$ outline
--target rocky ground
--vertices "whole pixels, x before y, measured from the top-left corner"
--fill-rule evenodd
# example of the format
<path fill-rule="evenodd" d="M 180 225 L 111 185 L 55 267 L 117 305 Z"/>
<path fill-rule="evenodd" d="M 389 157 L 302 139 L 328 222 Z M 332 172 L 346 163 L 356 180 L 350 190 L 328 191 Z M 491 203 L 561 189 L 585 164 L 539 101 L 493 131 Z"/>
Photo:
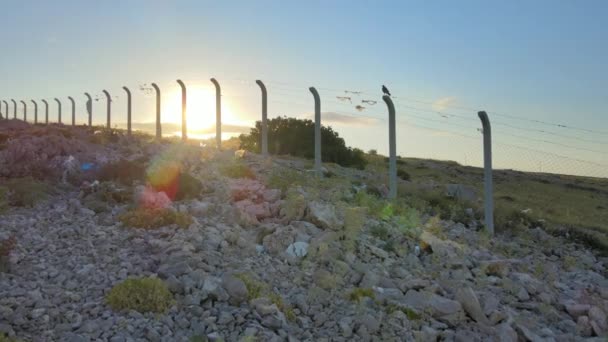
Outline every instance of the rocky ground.
<path fill-rule="evenodd" d="M 608 334 L 608 284 L 604 258 L 565 237 L 551 236 L 538 226 L 490 237 L 476 228 L 481 223 L 465 225 L 422 215 L 414 228 L 402 229 L 402 223 L 389 215 L 375 216 L 359 202 L 352 202 L 358 192 L 365 191 L 366 173 L 328 165 L 332 177 L 318 182 L 306 169 L 309 162 L 284 158 L 265 159 L 248 153 L 216 152 L 208 147 L 192 145 L 178 163 L 204 185 L 191 199 L 165 201 L 169 209 L 192 216 L 193 221 L 185 229 L 174 224 L 154 229 L 133 228 L 121 223 L 120 215 L 145 202 L 145 180 L 125 185 L 113 180 L 104 184 L 133 194 L 133 201 L 100 203 L 92 198 L 96 185 L 83 169 L 75 170 L 72 165 L 99 164 L 122 158 L 139 160 L 150 169 L 154 156 L 174 147 L 174 142 L 149 143 L 143 138 L 85 139 L 91 131 L 53 137 L 71 144 L 59 152 L 46 152 L 43 162 L 56 170 L 48 196 L 31 207 L 9 206 L 0 216 L 0 242 L 14 236 L 15 243 L 8 256 L 8 269 L 0 274 L 0 332 L 24 341 L 458 341 L 555 341 L 604 340 Z M 112 287 L 130 277 L 154 276 L 164 280 L 175 299 L 166 311 L 159 313 L 112 310 L 105 298 Z M 28 155 L 19 139 L 33 139 L 15 133 L 0 151 L 0 166 L 5 177 L 24 176 L 32 169 L 11 166 L 10 161 Z M 32 128 L 22 127 L 11 132 L 28 132 Z"/>

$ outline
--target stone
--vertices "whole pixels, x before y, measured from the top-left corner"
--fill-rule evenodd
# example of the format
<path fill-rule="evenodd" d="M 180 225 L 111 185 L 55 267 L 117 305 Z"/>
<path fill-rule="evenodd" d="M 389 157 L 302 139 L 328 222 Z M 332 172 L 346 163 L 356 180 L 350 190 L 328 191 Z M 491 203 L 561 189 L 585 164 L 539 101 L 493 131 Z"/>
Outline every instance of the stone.
<path fill-rule="evenodd" d="M 466 185 L 460 184 L 446 184 L 446 194 L 448 197 L 452 197 L 460 200 L 473 202 L 477 200 L 477 195 L 476 190 L 472 187 Z"/>
<path fill-rule="evenodd" d="M 352 318 L 348 317 L 344 317 L 339 320 L 338 325 L 340 329 L 340 331 L 343 337 L 347 338 L 351 337 L 353 333 L 352 328 Z"/>
<path fill-rule="evenodd" d="M 597 327 L 597 329 L 601 333 L 597 333 L 598 336 L 603 336 L 606 332 L 608 329 L 608 324 L 606 314 L 599 307 L 595 306 L 594 306 L 589 309 L 588 314 L 589 319 L 592 323 L 596 323 Z"/>
<path fill-rule="evenodd" d="M 521 324 L 517 324 L 516 326 L 516 330 L 521 339 L 525 341 L 540 342 L 544 341 L 545 340 L 525 326 Z"/>
<path fill-rule="evenodd" d="M 231 275 L 227 275 L 222 278 L 222 285 L 225 290 L 228 294 L 230 303 L 237 306 L 241 303 L 247 300 L 248 296 L 248 291 L 246 286 L 243 281 Z"/>
<path fill-rule="evenodd" d="M 432 316 L 440 320 L 444 320 L 452 324 L 456 323 L 464 319 L 464 312 L 461 304 L 457 301 L 451 300 L 430 292 L 424 291 L 409 290 L 401 303 L 408 307 L 426 312 L 430 312 Z"/>
<path fill-rule="evenodd" d="M 477 322 L 484 324 L 488 324 L 488 320 L 482 309 L 478 299 L 475 293 L 472 288 L 468 287 L 464 287 L 458 289 L 456 293 L 455 298 L 462 306 L 467 314 Z"/>
<path fill-rule="evenodd" d="M 304 257 L 308 254 L 308 250 L 309 244 L 305 242 L 296 242 L 291 244 L 290 244 L 286 250 L 285 249 L 285 253 L 291 257 L 296 258 L 300 258 Z"/>
<path fill-rule="evenodd" d="M 365 326 L 368 333 L 373 334 L 377 333 L 379 331 L 380 327 L 380 321 L 375 317 L 369 314 L 361 315 L 358 319 L 358 323 Z"/>
<path fill-rule="evenodd" d="M 219 316 L 217 322 L 217 324 L 223 325 L 227 325 L 228 324 L 234 320 L 234 318 L 232 314 L 228 312 L 222 311 Z"/>
<path fill-rule="evenodd" d="M 516 295 L 519 301 L 527 301 L 531 298 L 530 297 L 527 291 L 524 287 L 521 287 L 518 291 Z"/>
<path fill-rule="evenodd" d="M 288 226 L 286 227 L 280 227 L 275 230 L 272 234 L 268 235 L 263 238 L 263 245 L 265 249 L 269 253 L 277 255 L 285 251 L 295 240 L 296 232 L 293 227 Z"/>
<path fill-rule="evenodd" d="M 585 337 L 591 337 L 593 333 L 593 329 L 590 322 L 588 317 L 586 316 L 580 316 L 577 321 L 576 330 L 576 331 L 580 336 Z"/>
<path fill-rule="evenodd" d="M 307 210 L 307 216 L 310 221 L 318 227 L 325 229 L 338 230 L 342 228 L 343 223 L 339 221 L 336 215 L 334 206 L 330 204 L 325 204 L 317 201 L 313 201 L 308 203 Z"/>
<path fill-rule="evenodd" d="M 586 316 L 591 307 L 587 304 L 568 304 L 564 306 L 566 310 L 574 320 L 576 320 L 581 316 Z"/>
<path fill-rule="evenodd" d="M 222 280 L 217 277 L 206 277 L 203 283 L 202 292 L 205 298 L 210 297 L 213 299 L 218 300 L 223 298 L 225 293 L 223 292 L 222 285 Z"/>
<path fill-rule="evenodd" d="M 516 331 L 512 328 L 510 324 L 506 323 L 501 323 L 503 324 L 498 325 L 495 329 L 497 340 L 497 342 L 518 342 L 518 336 Z"/>

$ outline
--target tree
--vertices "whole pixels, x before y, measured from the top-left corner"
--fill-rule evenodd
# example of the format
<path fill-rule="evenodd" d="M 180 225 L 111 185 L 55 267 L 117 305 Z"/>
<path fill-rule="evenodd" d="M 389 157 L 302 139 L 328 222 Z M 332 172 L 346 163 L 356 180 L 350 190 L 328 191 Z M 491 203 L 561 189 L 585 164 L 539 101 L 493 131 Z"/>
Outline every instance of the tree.
<path fill-rule="evenodd" d="M 284 117 L 279 117 L 268 120 L 268 145 L 269 153 L 277 155 L 291 155 L 310 159 L 314 158 L 314 122 L 311 120 L 306 120 Z M 330 127 L 321 126 L 322 154 L 322 161 L 336 163 L 342 166 L 353 167 L 360 169 L 365 168 L 367 161 L 364 157 L 364 153 L 361 149 L 347 147 L 344 140 Z M 239 136 L 240 142 L 240 148 L 248 150 L 253 152 L 260 153 L 261 149 L 261 121 L 257 121 L 255 126 L 248 135 L 242 134 Z"/>

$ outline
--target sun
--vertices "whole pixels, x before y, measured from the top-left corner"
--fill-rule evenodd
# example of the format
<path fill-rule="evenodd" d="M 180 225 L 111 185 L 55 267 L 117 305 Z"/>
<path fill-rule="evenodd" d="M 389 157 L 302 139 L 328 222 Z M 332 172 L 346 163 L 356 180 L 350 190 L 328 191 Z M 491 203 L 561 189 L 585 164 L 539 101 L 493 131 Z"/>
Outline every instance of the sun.
<path fill-rule="evenodd" d="M 216 124 L 216 107 L 215 92 L 205 87 L 193 85 L 188 85 L 187 90 L 187 110 L 186 114 L 187 120 L 188 133 L 210 133 L 215 131 L 214 128 Z M 181 90 L 176 90 L 168 95 L 162 109 L 162 121 L 174 123 L 180 125 L 182 119 Z M 222 123 L 225 124 L 234 122 L 235 118 L 231 110 L 230 105 L 225 98 L 222 98 Z"/>

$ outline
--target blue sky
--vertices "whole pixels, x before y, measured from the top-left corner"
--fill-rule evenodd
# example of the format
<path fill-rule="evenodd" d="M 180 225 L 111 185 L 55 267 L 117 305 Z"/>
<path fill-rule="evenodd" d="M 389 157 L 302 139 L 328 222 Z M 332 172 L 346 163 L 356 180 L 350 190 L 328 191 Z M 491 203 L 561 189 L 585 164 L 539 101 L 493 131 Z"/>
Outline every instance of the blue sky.
<path fill-rule="evenodd" d="M 259 77 L 269 85 L 269 115 L 309 115 L 313 108 L 308 86 L 318 86 L 323 100 L 323 111 L 353 116 L 351 123 L 338 116 L 332 124 L 350 144 L 366 149 L 376 148 L 385 153 L 387 147 L 385 121 L 356 116 L 386 117 L 386 110 L 381 102 L 360 112 L 337 98 L 344 90 L 363 91 L 361 96 L 351 96 L 354 103 L 363 99 L 379 100 L 381 84 L 386 84 L 395 96 L 397 115 L 404 124 L 398 128 L 398 152 L 403 155 L 435 157 L 480 165 L 479 143 L 449 132 L 475 136 L 477 122 L 439 116 L 432 111 L 438 110 L 476 118 L 476 109 L 488 110 L 492 121 L 571 136 L 544 135 L 505 127 L 495 127 L 497 141 L 608 165 L 607 150 L 608 136 L 558 128 L 494 115 L 499 113 L 607 132 L 608 28 L 608 1 L 457 1 L 416 2 L 400 1 L 25 1 L 4 2 L 0 56 L 0 99 L 35 99 L 72 96 L 78 98 L 78 121 L 85 121 L 82 92 L 100 93 L 105 88 L 118 95 L 113 106 L 117 122 L 124 122 L 123 84 L 135 89 L 141 84 L 156 81 L 171 98 L 176 98 L 176 77 L 213 92 L 208 79 L 215 76 L 222 84 L 225 104 L 231 107 L 234 121 L 251 122 L 259 117 L 259 91 L 252 82 Z M 510 150 L 505 146 L 505 151 L 496 155 L 499 166 L 529 169 L 557 167 L 567 161 L 545 154 Z M 154 99 L 134 91 L 134 114 L 137 121 L 151 121 Z M 95 103 L 96 122 L 104 122 L 103 104 Z M 512 134 L 548 141 L 543 143 L 517 138 Z M 571 162 L 569 169 L 592 167 Z M 64 114 L 70 109 L 65 99 Z M 424 130 L 421 125 L 437 131 Z"/>

